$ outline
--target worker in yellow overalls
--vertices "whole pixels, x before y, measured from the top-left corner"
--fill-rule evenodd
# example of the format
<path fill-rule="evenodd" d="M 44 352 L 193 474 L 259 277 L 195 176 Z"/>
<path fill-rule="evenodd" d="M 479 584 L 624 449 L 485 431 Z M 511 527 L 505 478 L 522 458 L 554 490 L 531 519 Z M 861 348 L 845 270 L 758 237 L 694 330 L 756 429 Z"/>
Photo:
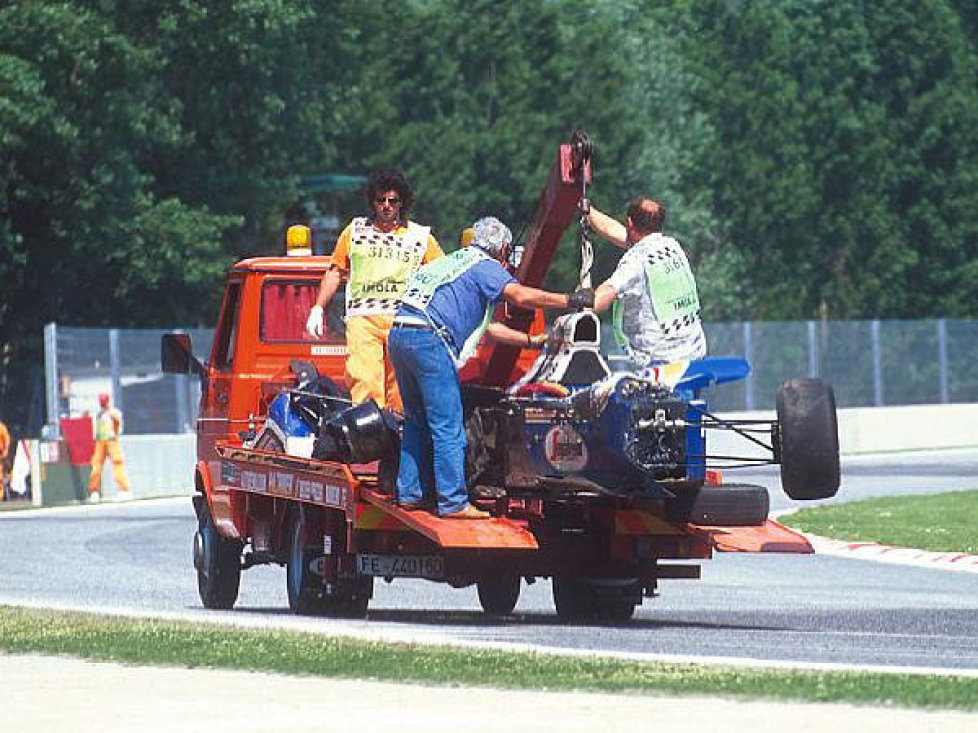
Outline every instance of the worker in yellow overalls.
<path fill-rule="evenodd" d="M 315 304 L 311 309 L 305 328 L 313 338 L 320 339 L 324 336 L 324 312 L 343 280 L 347 281 L 345 318 L 347 351 L 345 374 L 352 399 L 356 404 L 373 398 L 379 406 L 402 412 L 401 400 L 387 348 L 387 337 L 408 277 L 424 264 L 444 255 L 429 228 L 407 220 L 413 198 L 412 188 L 403 173 L 390 167 L 373 171 L 368 182 L 367 197 L 373 216 L 354 218 L 340 235 L 330 261 L 330 268 L 322 279 Z"/>
<path fill-rule="evenodd" d="M 6 490 L 8 478 L 7 466 L 11 442 L 10 432 L 4 422 L 0 421 L 0 501 L 6 500 Z"/>
<path fill-rule="evenodd" d="M 110 405 L 110 394 L 103 393 L 98 396 L 100 408 L 95 420 L 95 442 L 91 462 L 91 472 L 89 482 L 89 502 L 98 503 L 101 497 L 101 482 L 104 463 L 107 457 L 112 463 L 113 475 L 118 488 L 117 499 L 125 501 L 131 498 L 130 485 L 125 469 L 123 456 L 119 443 L 119 437 L 122 432 L 122 412 Z"/>

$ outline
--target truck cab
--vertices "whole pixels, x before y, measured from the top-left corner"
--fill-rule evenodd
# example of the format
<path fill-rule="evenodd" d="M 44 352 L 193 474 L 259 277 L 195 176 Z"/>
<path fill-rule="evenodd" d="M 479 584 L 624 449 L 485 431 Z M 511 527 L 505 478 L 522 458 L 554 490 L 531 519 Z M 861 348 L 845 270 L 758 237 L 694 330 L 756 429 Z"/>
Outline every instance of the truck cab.
<path fill-rule="evenodd" d="M 201 378 L 202 392 L 197 428 L 198 482 L 208 483 L 220 466 L 216 446 L 219 442 L 240 443 L 251 435 L 267 414 L 268 404 L 280 390 L 296 383 L 293 361 L 305 361 L 313 364 L 320 374 L 342 386 L 346 351 L 343 334 L 329 331 L 322 340 L 313 340 L 305 331 L 305 323 L 327 265 L 326 257 L 305 257 L 247 258 L 235 264 L 229 272 L 208 363 L 202 364 L 193 359 L 188 335 L 170 333 L 164 337 L 163 350 L 164 371 L 180 373 L 196 372 Z M 226 494 L 215 482 L 212 497 L 212 517 L 222 531 L 233 537 L 243 538 L 243 529 Z"/>

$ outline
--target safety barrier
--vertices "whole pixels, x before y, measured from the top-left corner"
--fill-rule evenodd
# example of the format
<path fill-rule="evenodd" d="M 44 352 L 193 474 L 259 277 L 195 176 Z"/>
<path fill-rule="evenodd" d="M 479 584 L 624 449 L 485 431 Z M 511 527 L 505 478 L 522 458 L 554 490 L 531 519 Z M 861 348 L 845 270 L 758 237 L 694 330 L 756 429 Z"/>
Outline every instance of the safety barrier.
<path fill-rule="evenodd" d="M 842 409 L 838 411 L 840 448 L 843 455 L 962 448 L 978 448 L 978 403 Z M 179 434 L 124 436 L 120 439 L 135 498 L 192 495 L 196 442 L 194 433 Z M 83 501 L 87 494 L 88 466 L 69 466 L 67 451 L 63 445 L 56 448 L 42 441 L 30 441 L 34 446 L 32 461 L 36 475 L 32 477 L 35 504 L 48 506 Z M 710 453 L 763 457 L 762 449 L 726 431 L 712 431 L 708 441 Z M 107 501 L 114 497 L 116 489 L 109 469 L 103 474 L 103 495 Z M 774 411 L 727 413 L 721 416 L 774 419 Z"/>
<path fill-rule="evenodd" d="M 838 409 L 840 452 L 844 455 L 964 448 L 978 448 L 978 404 L 950 404 Z M 761 457 L 764 452 L 761 448 L 727 431 L 712 431 L 708 438 L 708 452 L 715 454 L 731 454 Z M 775 411 L 726 413 L 720 417 L 775 419 Z"/>

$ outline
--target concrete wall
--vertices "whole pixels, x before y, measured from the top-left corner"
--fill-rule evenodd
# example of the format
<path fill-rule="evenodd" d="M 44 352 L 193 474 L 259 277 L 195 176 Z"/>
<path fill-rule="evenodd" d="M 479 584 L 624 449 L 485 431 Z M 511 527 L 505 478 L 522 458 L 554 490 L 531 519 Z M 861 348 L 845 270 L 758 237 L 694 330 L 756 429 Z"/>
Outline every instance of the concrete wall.
<path fill-rule="evenodd" d="M 951 404 L 839 409 L 837 413 L 839 428 L 840 451 L 843 455 L 970 447 L 978 447 L 978 404 Z M 741 455 L 759 456 L 764 452 L 759 447 L 728 431 L 711 431 L 707 438 L 708 452 L 714 454 L 725 453 Z M 775 419 L 774 411 L 743 413 L 730 413 L 720 417 L 731 418 Z"/>
<path fill-rule="evenodd" d="M 967 447 L 978 447 L 978 404 L 953 404 L 840 409 L 838 413 L 840 448 L 842 455 Z M 123 436 L 122 441 L 135 497 L 192 494 L 195 453 L 195 434 L 154 436 Z M 740 437 L 725 431 L 711 431 L 707 438 L 709 452 L 748 455 L 762 455 L 762 450 Z M 772 412 L 736 413 L 743 417 L 775 419 Z M 104 482 L 111 483 L 111 471 L 106 467 Z"/>
<path fill-rule="evenodd" d="M 131 485 L 133 498 L 192 495 L 196 445 L 196 435 L 180 434 L 121 436 L 120 443 L 125 459 L 125 466 Z M 88 495 L 89 465 L 70 465 L 66 441 L 31 441 L 31 488 L 33 504 L 37 506 L 51 506 L 85 501 Z M 110 462 L 105 463 L 102 479 L 102 497 L 110 502 L 116 497 L 117 490 Z"/>
<path fill-rule="evenodd" d="M 978 404 L 955 404 L 845 409 L 838 411 L 840 448 L 843 455 L 968 447 L 978 447 Z M 152 435 L 122 436 L 121 442 L 135 499 L 193 494 L 193 476 L 195 460 L 195 434 L 189 433 L 174 435 Z M 708 451 L 712 454 L 722 454 L 764 457 L 764 450 L 730 431 L 711 431 L 708 437 Z M 45 505 L 83 499 L 86 467 L 78 477 L 72 477 L 75 491 L 50 491 L 43 501 Z M 103 474 L 103 496 L 110 501 L 116 492 L 108 464 Z M 725 418 L 775 419 L 772 412 L 726 413 Z M 68 466 L 49 466 L 47 473 L 52 479 Z"/>
<path fill-rule="evenodd" d="M 178 434 L 121 436 L 120 442 L 125 458 L 134 498 L 181 495 L 192 495 L 194 486 L 194 471 L 196 459 L 196 435 L 192 433 Z M 108 464 L 103 474 L 103 485 L 114 484 Z"/>
<path fill-rule="evenodd" d="M 978 447 L 978 404 L 951 404 L 941 405 L 899 406 L 875 408 L 854 408 L 839 411 L 840 447 L 844 454 L 848 454 L 971 447 Z"/>

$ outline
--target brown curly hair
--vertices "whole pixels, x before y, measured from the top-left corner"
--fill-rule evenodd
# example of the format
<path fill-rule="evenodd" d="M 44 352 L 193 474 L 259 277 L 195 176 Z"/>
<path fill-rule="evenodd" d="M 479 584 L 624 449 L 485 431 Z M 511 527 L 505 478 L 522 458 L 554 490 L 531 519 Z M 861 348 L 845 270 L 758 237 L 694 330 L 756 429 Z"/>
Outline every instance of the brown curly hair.
<path fill-rule="evenodd" d="M 386 191 L 393 190 L 397 192 L 401 200 L 399 215 L 402 221 L 407 223 L 409 211 L 414 200 L 412 187 L 406 176 L 398 169 L 391 167 L 381 167 L 372 171 L 369 177 L 366 192 L 367 204 L 372 206 L 377 195 Z"/>

